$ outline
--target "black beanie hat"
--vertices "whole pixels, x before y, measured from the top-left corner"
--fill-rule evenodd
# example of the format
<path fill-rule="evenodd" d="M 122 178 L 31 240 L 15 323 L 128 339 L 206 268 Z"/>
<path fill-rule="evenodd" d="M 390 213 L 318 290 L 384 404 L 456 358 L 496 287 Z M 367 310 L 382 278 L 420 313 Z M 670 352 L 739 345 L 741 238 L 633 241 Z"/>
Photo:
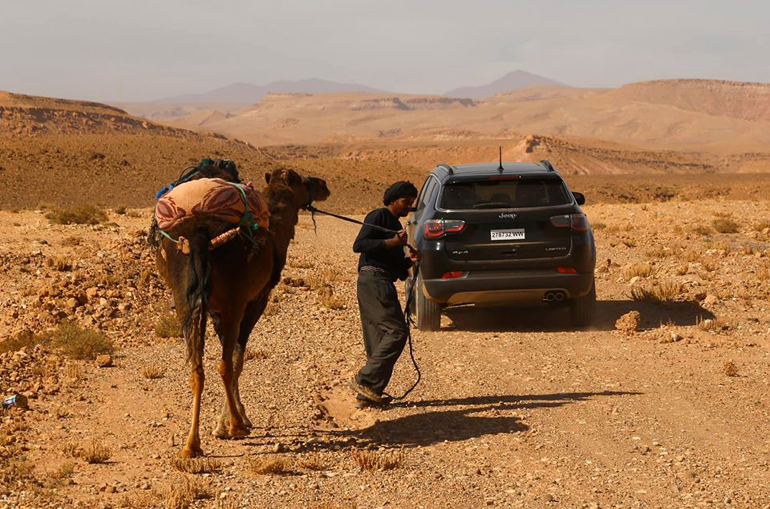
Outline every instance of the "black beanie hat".
<path fill-rule="evenodd" d="M 399 199 L 405 197 L 417 197 L 418 191 L 416 187 L 411 182 L 405 181 L 398 181 L 390 186 L 385 192 L 383 198 L 384 205 L 387 206 Z"/>

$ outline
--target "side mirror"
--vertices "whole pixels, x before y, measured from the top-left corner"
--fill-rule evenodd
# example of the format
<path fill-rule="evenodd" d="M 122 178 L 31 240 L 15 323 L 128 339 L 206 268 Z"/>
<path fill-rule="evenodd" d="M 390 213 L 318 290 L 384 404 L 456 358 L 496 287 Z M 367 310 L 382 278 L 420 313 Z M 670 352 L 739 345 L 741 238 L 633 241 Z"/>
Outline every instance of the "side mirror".
<path fill-rule="evenodd" d="M 582 193 L 576 192 L 572 193 L 578 205 L 584 205 L 585 203 L 585 197 Z"/>

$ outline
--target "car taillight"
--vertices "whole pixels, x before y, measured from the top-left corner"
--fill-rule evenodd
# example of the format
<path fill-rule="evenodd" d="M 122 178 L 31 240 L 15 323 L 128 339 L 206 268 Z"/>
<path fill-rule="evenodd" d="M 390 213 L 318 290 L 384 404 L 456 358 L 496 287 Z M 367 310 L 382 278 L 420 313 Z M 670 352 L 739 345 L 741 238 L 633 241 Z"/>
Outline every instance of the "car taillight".
<path fill-rule="evenodd" d="M 462 277 L 463 273 L 462 271 L 451 271 L 444 273 L 441 277 L 441 279 L 452 279 Z"/>
<path fill-rule="evenodd" d="M 424 237 L 428 239 L 437 239 L 449 234 L 454 234 L 462 232 L 465 226 L 465 221 L 461 220 L 446 220 L 440 219 L 438 220 L 427 220 L 424 225 Z"/>
<path fill-rule="evenodd" d="M 577 274 L 577 270 L 573 267 L 561 267 L 561 266 L 556 268 L 557 272 L 561 274 Z"/>
<path fill-rule="evenodd" d="M 558 228 L 570 228 L 574 231 L 578 231 L 583 232 L 588 230 L 588 221 L 585 214 L 572 214 L 570 215 L 566 215 L 554 216 L 550 218 L 551 224 Z"/>

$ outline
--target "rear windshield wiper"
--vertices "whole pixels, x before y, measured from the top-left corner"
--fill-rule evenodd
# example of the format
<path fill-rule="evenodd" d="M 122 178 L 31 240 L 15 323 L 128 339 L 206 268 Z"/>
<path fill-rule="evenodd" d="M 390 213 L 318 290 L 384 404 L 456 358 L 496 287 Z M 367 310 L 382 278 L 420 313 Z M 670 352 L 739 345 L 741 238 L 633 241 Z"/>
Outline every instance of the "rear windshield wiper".
<path fill-rule="evenodd" d="M 480 203 L 474 205 L 473 209 L 490 208 L 510 208 L 512 204 L 505 202 L 486 202 Z"/>

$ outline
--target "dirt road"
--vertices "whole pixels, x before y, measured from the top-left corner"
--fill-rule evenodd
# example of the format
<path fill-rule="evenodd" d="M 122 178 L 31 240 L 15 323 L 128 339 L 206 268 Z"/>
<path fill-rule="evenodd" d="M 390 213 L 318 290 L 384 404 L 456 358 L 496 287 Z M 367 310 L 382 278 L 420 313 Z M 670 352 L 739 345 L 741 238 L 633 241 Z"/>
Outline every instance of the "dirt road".
<path fill-rule="evenodd" d="M 220 349 L 212 334 L 207 345 L 207 378 L 203 404 L 204 452 L 221 463 L 217 472 L 193 476 L 171 466 L 188 426 L 190 397 L 181 339 L 159 339 L 152 330 L 169 303 L 162 293 L 150 294 L 140 285 L 116 298 L 120 302 L 134 302 L 98 324 L 119 345 L 112 368 L 97 368 L 92 362 L 63 360 L 55 393 L 35 392 L 28 412 L 4 412 L 3 423 L 23 423 L 16 458 L 32 466 L 32 477 L 5 476 L 6 488 L 0 506 L 113 507 L 172 506 L 170 491 L 187 477 L 201 479 L 210 497 L 194 501 L 190 507 L 702 507 L 770 507 L 769 330 L 768 231 L 754 222 L 770 212 L 768 202 L 692 202 L 639 205 L 599 205 L 585 207 L 597 235 L 599 320 L 593 330 L 573 330 L 563 310 L 449 310 L 438 333 L 414 333 L 415 350 L 424 380 L 406 402 L 385 410 L 356 410 L 344 382 L 364 361 L 355 296 L 355 256 L 350 249 L 356 227 L 319 216 L 317 235 L 308 216 L 302 217 L 284 276 L 266 315 L 252 334 L 241 390 L 254 430 L 245 440 L 222 441 L 210 436 L 224 394 L 215 367 Z M 4 255 L 0 328 L 6 338 L 25 326 L 34 329 L 56 311 L 35 307 L 33 302 L 51 280 L 84 271 L 107 258 L 114 267 L 148 263 L 147 254 L 127 257 L 120 241 L 147 225 L 147 210 L 140 217 L 114 216 L 115 227 L 48 226 L 38 213 L 0 213 L 1 251 Z M 68 444 L 79 446 L 94 439 L 112 450 L 109 462 L 94 465 L 68 455 Z M 631 299 L 632 286 L 678 283 L 670 303 Z M 395 458 L 395 469 L 369 471 L 360 469 L 353 456 L 362 449 L 379 458 Z M 406 354 L 397 365 L 392 391 L 406 389 L 415 376 Z M 272 457 L 285 459 L 285 475 L 256 474 L 254 464 Z M 615 320 L 633 309 L 641 312 L 638 332 L 616 331 Z M 62 276 L 41 260 L 58 256 L 81 260 Z M 716 220 L 733 218 L 737 233 L 703 232 Z M 0 370 L 3 391 L 12 390 L 12 374 Z M 63 240 L 80 237 L 79 246 Z"/>

